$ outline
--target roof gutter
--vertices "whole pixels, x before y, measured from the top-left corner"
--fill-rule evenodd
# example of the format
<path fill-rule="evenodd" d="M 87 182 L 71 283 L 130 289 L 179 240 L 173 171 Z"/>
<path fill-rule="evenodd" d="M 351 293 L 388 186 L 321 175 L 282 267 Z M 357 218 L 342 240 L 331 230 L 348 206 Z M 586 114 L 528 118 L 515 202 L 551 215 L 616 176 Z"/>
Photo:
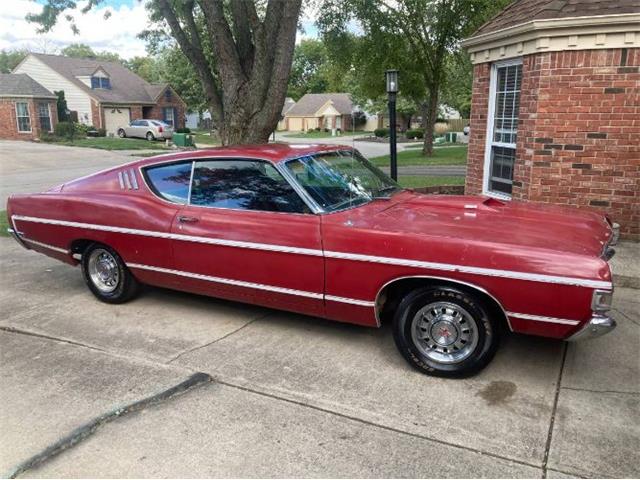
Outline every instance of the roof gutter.
<path fill-rule="evenodd" d="M 540 32 L 548 30 L 554 30 L 572 28 L 597 27 L 606 27 L 619 31 L 627 31 L 630 26 L 636 30 L 640 31 L 640 13 L 631 13 L 627 14 L 620 14 L 547 19 L 543 20 L 533 20 L 513 26 L 483 34 L 475 35 L 466 39 L 462 40 L 461 45 L 468 49 L 478 45 L 482 45 L 507 38 L 513 40 L 513 37 L 532 32 Z"/>

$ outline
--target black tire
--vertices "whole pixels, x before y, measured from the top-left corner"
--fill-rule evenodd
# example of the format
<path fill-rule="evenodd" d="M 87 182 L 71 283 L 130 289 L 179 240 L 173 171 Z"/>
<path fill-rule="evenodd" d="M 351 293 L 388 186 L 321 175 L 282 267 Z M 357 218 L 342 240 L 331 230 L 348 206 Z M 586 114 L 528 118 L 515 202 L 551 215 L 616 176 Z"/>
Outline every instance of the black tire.
<path fill-rule="evenodd" d="M 126 133 L 124 129 L 119 129 L 117 133 L 120 138 L 126 138 Z"/>
<path fill-rule="evenodd" d="M 395 313 L 393 324 L 394 340 L 400 352 L 413 367 L 425 374 L 438 377 L 461 378 L 470 376 L 480 371 L 491 361 L 499 345 L 500 329 L 499 319 L 495 318 L 484 302 L 466 292 L 450 287 L 431 287 L 414 290 L 402 300 Z"/>
<path fill-rule="evenodd" d="M 149 131 L 146 135 L 146 139 L 149 141 L 154 141 L 155 139 L 155 137 L 153 133 Z"/>
<path fill-rule="evenodd" d="M 105 245 L 97 243 L 93 243 L 87 247 L 82 256 L 82 271 L 84 279 L 92 293 L 100 300 L 106 303 L 114 304 L 118 304 L 126 302 L 134 297 L 138 292 L 139 288 L 139 284 L 116 251 Z M 113 285 L 107 287 L 105 283 L 100 279 L 96 279 L 96 275 L 100 275 L 95 264 L 101 261 L 112 268 L 103 268 L 103 271 L 111 272 L 113 277 L 118 279 L 113 280 Z"/>

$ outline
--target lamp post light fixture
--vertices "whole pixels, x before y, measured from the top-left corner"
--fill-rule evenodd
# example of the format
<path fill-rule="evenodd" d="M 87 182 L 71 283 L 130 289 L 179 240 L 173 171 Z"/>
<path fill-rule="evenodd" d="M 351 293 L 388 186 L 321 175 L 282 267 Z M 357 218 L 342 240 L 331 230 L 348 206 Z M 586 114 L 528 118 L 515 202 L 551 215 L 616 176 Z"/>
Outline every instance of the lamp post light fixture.
<path fill-rule="evenodd" d="M 390 175 L 393 180 L 397 181 L 398 177 L 397 168 L 397 148 L 396 125 L 396 97 L 398 90 L 398 70 L 388 70 L 385 72 L 386 80 L 386 89 L 388 96 L 389 119 L 390 123 Z"/>

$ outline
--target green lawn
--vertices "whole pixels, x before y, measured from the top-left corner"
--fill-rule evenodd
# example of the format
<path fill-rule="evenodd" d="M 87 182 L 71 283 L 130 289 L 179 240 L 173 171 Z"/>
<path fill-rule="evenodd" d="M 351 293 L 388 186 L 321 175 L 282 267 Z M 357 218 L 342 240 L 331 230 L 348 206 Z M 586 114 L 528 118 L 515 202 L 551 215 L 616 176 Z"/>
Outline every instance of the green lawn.
<path fill-rule="evenodd" d="M 420 149 L 409 149 L 398 153 L 398 166 L 421 165 L 462 165 L 466 164 L 467 156 L 467 146 L 461 146 L 459 147 L 434 148 L 434 155 L 430 157 L 424 157 Z M 388 166 L 390 161 L 389 154 L 384 156 L 374 157 L 369 159 L 375 166 Z"/>
<path fill-rule="evenodd" d="M 0 236 L 9 236 L 8 231 L 7 233 L 7 228 L 9 228 L 9 225 L 7 217 L 7 213 L 5 210 L 1 210 L 3 211 L 0 211 Z"/>
<path fill-rule="evenodd" d="M 464 185 L 465 179 L 464 177 L 454 176 L 414 176 L 410 175 L 404 176 L 400 175 L 399 178 L 399 183 L 406 188 L 415 188 L 439 185 Z"/>
<path fill-rule="evenodd" d="M 123 138 L 113 137 L 97 137 L 93 138 L 79 138 L 72 140 L 57 140 L 49 143 L 61 145 L 111 150 L 166 150 L 164 142 L 156 141 L 151 142 L 144 139 Z"/>
<path fill-rule="evenodd" d="M 209 146 L 220 146 L 220 142 L 216 136 L 211 135 L 209 131 L 205 130 L 192 130 L 191 134 L 193 135 L 193 139 L 197 147 L 198 146 L 206 145 Z"/>
<path fill-rule="evenodd" d="M 287 138 L 307 138 L 311 139 L 322 138 L 331 138 L 332 136 L 331 132 L 317 131 L 312 131 L 307 133 L 301 132 L 282 135 Z M 367 135 L 371 135 L 373 132 L 363 131 L 343 131 L 341 136 L 350 136 Z"/>

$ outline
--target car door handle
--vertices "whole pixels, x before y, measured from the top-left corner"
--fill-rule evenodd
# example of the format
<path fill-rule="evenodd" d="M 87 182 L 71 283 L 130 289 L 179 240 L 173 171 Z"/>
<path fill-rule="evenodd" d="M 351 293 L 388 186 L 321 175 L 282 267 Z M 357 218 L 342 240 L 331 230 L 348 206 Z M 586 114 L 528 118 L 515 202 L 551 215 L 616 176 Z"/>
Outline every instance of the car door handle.
<path fill-rule="evenodd" d="M 189 216 L 185 216 L 182 215 L 178 216 L 178 221 L 182 223 L 195 223 L 199 221 L 199 219 L 195 217 Z"/>

